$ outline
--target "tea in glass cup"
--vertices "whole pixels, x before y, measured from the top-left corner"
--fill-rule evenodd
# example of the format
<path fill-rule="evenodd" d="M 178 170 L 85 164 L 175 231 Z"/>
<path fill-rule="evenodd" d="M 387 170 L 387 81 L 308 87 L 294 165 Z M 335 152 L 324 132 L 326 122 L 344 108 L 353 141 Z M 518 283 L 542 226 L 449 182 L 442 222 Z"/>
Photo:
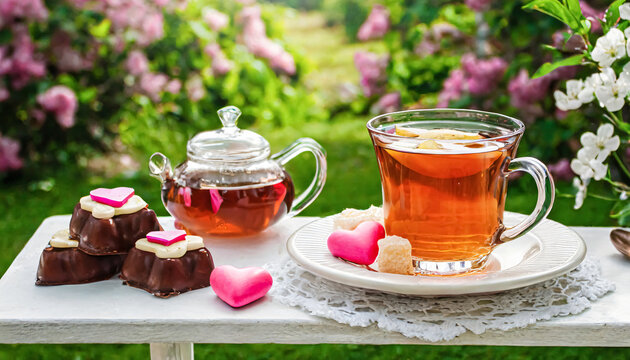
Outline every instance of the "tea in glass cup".
<path fill-rule="evenodd" d="M 468 110 L 415 110 L 386 114 L 370 120 L 367 125 L 373 141 L 381 175 L 386 234 L 404 237 L 410 241 L 416 272 L 441 275 L 462 273 L 483 267 L 491 251 L 499 243 L 511 240 L 523 234 L 546 216 L 553 202 L 553 183 L 544 165 L 534 158 L 514 159 L 519 141 L 525 128 L 522 122 L 502 115 Z M 533 214 L 517 226 L 507 229 L 502 223 L 507 187 L 507 177 L 511 171 L 525 171 L 534 176 L 539 190 L 538 203 Z"/>

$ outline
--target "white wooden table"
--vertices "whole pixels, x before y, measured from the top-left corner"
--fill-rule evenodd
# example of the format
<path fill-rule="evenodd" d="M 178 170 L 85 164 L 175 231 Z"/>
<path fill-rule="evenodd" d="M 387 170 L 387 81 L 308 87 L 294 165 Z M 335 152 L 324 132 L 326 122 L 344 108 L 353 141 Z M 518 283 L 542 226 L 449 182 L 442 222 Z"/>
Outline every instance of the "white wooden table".
<path fill-rule="evenodd" d="M 234 309 L 218 299 L 210 288 L 193 291 L 170 299 L 159 299 L 144 291 L 122 285 L 118 279 L 83 285 L 40 287 L 34 285 L 39 256 L 50 237 L 56 230 L 67 227 L 70 215 L 47 218 L 29 241 L 0 281 L 0 343 L 151 343 L 151 357 L 192 358 L 192 343 L 273 343 L 296 344 L 327 343 L 378 344 L 426 344 L 421 340 L 379 330 L 375 327 L 355 328 L 306 314 L 298 309 L 274 303 L 268 296 L 241 309 Z M 601 261 L 604 277 L 617 283 L 617 290 L 594 303 L 592 308 L 578 315 L 555 318 L 550 321 L 542 321 L 523 329 L 508 331 L 489 331 L 479 336 L 468 332 L 444 344 L 568 346 L 630 346 L 630 261 L 615 251 L 608 237 L 611 228 L 575 227 L 576 231 L 587 241 L 588 255 Z M 257 237 L 238 239 L 206 239 L 206 245 L 212 253 L 216 265 L 231 264 L 238 267 L 262 265 L 286 255 L 285 241 L 293 231 L 316 218 L 300 217 L 280 223 Z M 166 229 L 172 226 L 172 219 L 160 218 Z"/>

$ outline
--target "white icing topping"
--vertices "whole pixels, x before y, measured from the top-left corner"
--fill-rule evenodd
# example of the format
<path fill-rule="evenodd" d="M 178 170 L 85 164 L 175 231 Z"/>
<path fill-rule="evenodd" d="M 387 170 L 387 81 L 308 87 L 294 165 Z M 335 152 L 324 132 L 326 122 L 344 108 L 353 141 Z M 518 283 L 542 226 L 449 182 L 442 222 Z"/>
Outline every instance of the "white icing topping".
<path fill-rule="evenodd" d="M 141 210 L 147 206 L 147 203 L 140 197 L 136 195 L 132 196 L 123 206 L 117 208 L 94 201 L 89 195 L 81 198 L 80 203 L 82 209 L 91 212 L 93 217 L 100 219 L 109 219 L 118 215 L 131 214 Z"/>
<path fill-rule="evenodd" d="M 197 250 L 204 247 L 203 240 L 200 236 L 187 235 L 183 241 L 179 241 L 168 246 L 150 242 L 145 237 L 136 241 L 135 247 L 140 250 L 154 253 L 159 258 L 179 258 L 185 255 L 187 251 Z"/>
<path fill-rule="evenodd" d="M 69 238 L 69 229 L 64 229 L 56 232 L 52 237 L 49 243 L 51 247 L 58 248 L 71 248 L 78 247 L 78 240 L 73 240 Z"/>

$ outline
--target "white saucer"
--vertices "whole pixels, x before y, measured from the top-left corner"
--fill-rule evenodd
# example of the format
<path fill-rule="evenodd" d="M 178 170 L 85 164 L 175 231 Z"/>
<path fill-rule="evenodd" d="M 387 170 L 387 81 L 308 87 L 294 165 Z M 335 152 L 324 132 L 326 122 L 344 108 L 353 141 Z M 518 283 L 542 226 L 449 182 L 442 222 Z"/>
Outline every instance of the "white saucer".
<path fill-rule="evenodd" d="M 532 230 L 520 238 L 498 246 L 491 254 L 488 267 L 484 272 L 465 276 L 412 276 L 374 272 L 332 256 L 327 247 L 327 238 L 333 230 L 333 217 L 326 217 L 312 222 L 299 229 L 288 239 L 287 246 L 288 252 L 293 260 L 310 272 L 330 280 L 348 285 L 394 293 L 410 295 L 430 296 L 493 293 L 523 287 L 550 279 L 569 272 L 581 263 L 586 253 L 586 247 L 582 238 L 571 229 L 554 221 L 544 220 Z M 504 223 L 508 226 L 515 224 L 526 216 L 517 213 L 505 212 Z"/>

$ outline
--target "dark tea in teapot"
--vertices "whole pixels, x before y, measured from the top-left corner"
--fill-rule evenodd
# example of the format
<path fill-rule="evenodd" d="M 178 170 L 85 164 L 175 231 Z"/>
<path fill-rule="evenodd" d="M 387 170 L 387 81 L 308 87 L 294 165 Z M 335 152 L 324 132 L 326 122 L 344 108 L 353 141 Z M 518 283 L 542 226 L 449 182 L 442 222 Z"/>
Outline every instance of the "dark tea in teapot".
<path fill-rule="evenodd" d="M 162 200 L 168 210 L 177 220 L 176 225 L 191 233 L 225 236 L 238 236 L 255 234 L 272 225 L 289 213 L 294 197 L 294 187 L 290 176 L 284 171 L 285 177 L 280 181 L 272 184 L 204 189 L 178 186 L 173 180 L 166 181 L 162 190 Z"/>

